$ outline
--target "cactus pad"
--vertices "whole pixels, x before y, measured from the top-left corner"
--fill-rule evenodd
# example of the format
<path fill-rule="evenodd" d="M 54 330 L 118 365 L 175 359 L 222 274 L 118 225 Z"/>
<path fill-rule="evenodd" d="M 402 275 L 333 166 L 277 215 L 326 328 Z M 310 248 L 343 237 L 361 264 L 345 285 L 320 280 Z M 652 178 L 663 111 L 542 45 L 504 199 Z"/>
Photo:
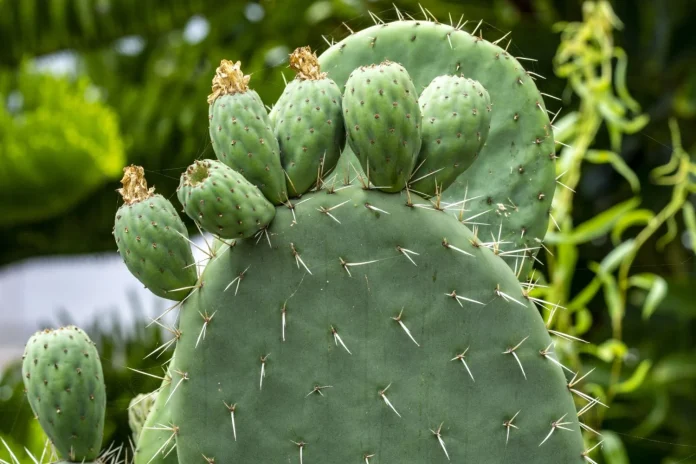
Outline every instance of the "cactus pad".
<path fill-rule="evenodd" d="M 95 460 L 100 453 L 104 422 L 106 396 L 101 364 L 97 350 L 85 332 L 73 325 L 55 330 L 47 330 L 34 334 L 26 345 L 22 367 L 24 383 L 30 405 L 43 429 L 54 445 L 60 457 L 71 462 L 82 462 Z"/>
<path fill-rule="evenodd" d="M 153 194 L 155 188 L 148 188 L 144 176 L 142 167 L 131 166 L 124 169 L 123 187 L 120 191 L 124 199 L 124 203 L 117 212 L 113 231 L 120 254 L 131 273 L 155 294 L 161 297 L 174 300 L 182 300 L 188 293 L 187 287 L 193 286 L 198 278 L 193 256 L 188 241 L 188 233 L 178 214 L 170 202 L 159 194 Z"/>
<path fill-rule="evenodd" d="M 177 431 L 171 421 L 171 409 L 169 400 L 171 395 L 171 367 L 172 359 L 169 363 L 164 379 L 156 394 L 152 395 L 155 399 L 150 411 L 144 424 L 139 438 L 136 444 L 133 464 L 178 464 L 175 439 Z"/>
<path fill-rule="evenodd" d="M 353 71 L 347 80 L 343 100 L 344 119 L 349 143 L 371 183 L 386 192 L 397 192 L 403 189 L 409 179 L 421 146 L 421 114 L 418 104 L 416 90 L 406 70 L 399 63 L 385 62 L 378 65 L 363 66 Z"/>
<path fill-rule="evenodd" d="M 251 236 L 268 225 L 275 215 L 275 208 L 263 195 L 257 187 L 249 182 L 240 174 L 219 161 L 203 160 L 194 162 L 182 175 L 178 193 L 178 197 L 188 215 L 206 230 L 223 238 L 243 238 Z"/>
<path fill-rule="evenodd" d="M 212 261 L 202 275 L 203 287 L 189 297 L 182 312 L 172 383 L 173 423 L 178 426 L 177 446 L 180 462 L 197 462 L 203 455 L 218 462 L 297 462 L 302 442 L 305 462 L 339 463 L 360 462 L 363 456 L 375 453 L 375 462 L 431 463 L 448 462 L 444 450 L 430 430 L 440 430 L 448 454 L 454 462 L 581 463 L 582 445 L 573 402 L 560 367 L 541 354 L 552 343 L 538 311 L 525 297 L 512 271 L 452 216 L 413 196 L 410 207 L 406 193 L 391 195 L 352 186 L 339 191 L 311 193 L 292 211 L 281 206 L 269 230 L 273 248 L 239 240 L 224 258 Z M 571 431 L 557 430 L 540 446 L 558 418 L 565 418 Z M 508 439 L 505 423 L 519 411 Z M 233 413 L 226 405 L 236 405 Z"/>
<path fill-rule="evenodd" d="M 156 392 L 140 394 L 134 397 L 129 404 L 128 411 L 128 421 L 132 434 L 134 443 L 138 442 L 139 437 L 142 432 L 145 422 L 156 400 L 157 396 Z"/>

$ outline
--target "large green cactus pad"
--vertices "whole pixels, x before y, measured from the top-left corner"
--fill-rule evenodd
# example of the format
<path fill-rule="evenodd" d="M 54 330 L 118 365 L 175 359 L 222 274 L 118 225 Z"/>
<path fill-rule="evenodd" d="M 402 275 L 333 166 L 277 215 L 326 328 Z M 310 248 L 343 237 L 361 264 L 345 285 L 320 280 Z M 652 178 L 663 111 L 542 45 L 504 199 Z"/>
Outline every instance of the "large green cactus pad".
<path fill-rule="evenodd" d="M 509 242 L 509 249 L 538 248 L 547 228 L 549 210 L 555 186 L 554 177 L 555 144 L 543 99 L 535 84 L 534 79 L 515 58 L 497 45 L 452 26 L 425 21 L 398 21 L 393 23 L 379 24 L 351 35 L 326 50 L 319 58 L 322 69 L 339 85 L 344 85 L 354 68 L 387 60 L 398 62 L 407 69 L 420 93 L 437 75 L 458 74 L 478 81 L 489 91 L 492 107 L 491 127 L 487 142 L 477 159 L 442 196 L 445 201 L 456 202 L 468 197 L 466 218 L 488 211 L 475 220 L 489 225 L 479 227 L 479 235 L 488 239 L 493 231 L 496 237 L 502 223 L 501 241 Z M 507 258 L 511 267 L 522 267 L 521 259 Z"/>
<path fill-rule="evenodd" d="M 180 334 L 172 376 L 172 423 L 178 427 L 177 448 L 180 463 L 247 463 L 300 462 L 332 464 L 361 463 L 372 454 L 369 463 L 442 463 L 451 462 L 549 464 L 583 462 L 583 445 L 574 405 L 561 368 L 539 352 L 550 347 L 551 339 L 537 310 L 525 297 L 513 272 L 489 249 L 479 245 L 471 232 L 449 213 L 438 210 L 414 195 L 410 207 L 407 193 L 393 194 L 364 190 L 354 185 L 330 194 L 326 191 L 307 194 L 293 210 L 280 206 L 268 231 L 272 244 L 243 239 L 213 260 L 202 274 L 201 285 L 184 304 L 180 314 Z M 514 417 L 513 427 L 503 425 Z"/>

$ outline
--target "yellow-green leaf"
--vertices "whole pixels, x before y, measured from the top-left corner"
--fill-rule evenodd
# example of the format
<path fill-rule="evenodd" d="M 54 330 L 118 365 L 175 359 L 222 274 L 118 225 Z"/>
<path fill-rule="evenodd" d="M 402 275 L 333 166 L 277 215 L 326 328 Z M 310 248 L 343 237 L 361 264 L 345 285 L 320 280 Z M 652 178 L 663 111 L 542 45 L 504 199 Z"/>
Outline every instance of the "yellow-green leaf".
<path fill-rule="evenodd" d="M 588 267 L 597 274 L 602 283 L 605 301 L 607 305 L 607 309 L 611 319 L 614 332 L 621 328 L 621 326 L 624 314 L 624 307 L 615 277 L 611 274 L 604 271 L 600 266 L 595 263 L 590 263 Z"/>
<path fill-rule="evenodd" d="M 651 316 L 665 297 L 667 293 L 668 287 L 666 280 L 657 274 L 649 273 L 642 273 L 634 275 L 629 278 L 629 285 L 643 289 L 648 291 L 643 304 L 642 316 L 646 321 Z"/>
<path fill-rule="evenodd" d="M 690 239 L 690 243 L 692 251 L 696 252 L 696 213 L 692 204 L 687 201 L 683 204 L 682 211 L 685 225 Z"/>
<path fill-rule="evenodd" d="M 603 457 L 607 464 L 629 464 L 629 460 L 624 445 L 618 435 L 613 432 L 604 430 L 602 433 L 603 438 L 602 439 L 603 443 L 601 447 Z"/>
<path fill-rule="evenodd" d="M 629 228 L 634 226 L 647 224 L 654 216 L 654 212 L 647 209 L 639 209 L 628 212 L 617 221 L 611 233 L 611 240 L 615 245 L 621 241 L 622 234 Z"/>
<path fill-rule="evenodd" d="M 546 241 L 553 244 L 560 243 L 567 243 L 576 244 L 585 243 L 601 236 L 610 231 L 615 224 L 622 216 L 636 208 L 642 200 L 638 197 L 634 197 L 610 208 L 587 221 L 579 225 L 569 234 L 563 234 L 552 232 L 547 234 Z"/>
<path fill-rule="evenodd" d="M 617 393 L 629 393 L 638 389 L 644 382 L 653 362 L 649 360 L 643 360 L 634 371 L 630 377 L 624 381 L 616 384 L 614 388 Z"/>

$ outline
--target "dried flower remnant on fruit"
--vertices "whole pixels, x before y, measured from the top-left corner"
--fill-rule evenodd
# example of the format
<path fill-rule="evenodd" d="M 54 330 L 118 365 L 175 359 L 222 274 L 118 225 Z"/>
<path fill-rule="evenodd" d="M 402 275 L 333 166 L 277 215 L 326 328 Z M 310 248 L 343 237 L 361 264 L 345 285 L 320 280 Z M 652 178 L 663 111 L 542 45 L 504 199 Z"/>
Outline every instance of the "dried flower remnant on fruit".
<path fill-rule="evenodd" d="M 234 63 L 232 61 L 223 59 L 217 69 L 212 81 L 212 91 L 207 100 L 211 105 L 218 97 L 229 94 L 244 93 L 249 89 L 248 84 L 250 79 L 250 75 L 244 75 L 241 69 L 241 61 Z"/>
<path fill-rule="evenodd" d="M 326 73 L 321 71 L 317 56 L 311 49 L 309 46 L 296 48 L 290 55 L 290 66 L 297 74 L 297 78 L 301 80 L 319 80 L 326 77 Z"/>
<path fill-rule="evenodd" d="M 141 201 L 151 197 L 155 191 L 154 187 L 148 188 L 146 180 L 144 176 L 144 169 L 140 166 L 131 165 L 124 168 L 124 175 L 121 181 L 123 187 L 117 190 L 121 195 L 127 205 L 130 205 Z"/>

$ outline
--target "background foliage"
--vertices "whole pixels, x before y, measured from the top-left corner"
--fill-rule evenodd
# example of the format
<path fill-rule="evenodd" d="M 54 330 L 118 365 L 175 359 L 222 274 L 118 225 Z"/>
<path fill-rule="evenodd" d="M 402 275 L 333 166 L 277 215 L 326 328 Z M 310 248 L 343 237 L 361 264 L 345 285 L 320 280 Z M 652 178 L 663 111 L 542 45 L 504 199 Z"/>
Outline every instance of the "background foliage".
<path fill-rule="evenodd" d="M 554 350 L 568 367 L 583 373 L 596 369 L 581 385 L 611 407 L 595 407 L 582 416 L 588 427 L 603 434 L 586 433 L 589 447 L 603 440 L 597 463 L 696 463 L 696 303 L 693 298 L 696 281 L 694 195 L 696 188 L 696 36 L 692 31 L 696 8 L 691 0 L 582 1 L 578 0 L 430 0 L 421 2 L 443 22 L 464 16 L 471 31 L 480 21 L 483 37 L 493 41 L 512 30 L 509 50 L 516 56 L 538 59 L 524 62 L 528 69 L 547 78 L 536 83 L 547 96 L 547 106 L 556 113 L 555 130 L 559 143 L 558 186 L 551 213 L 553 220 L 531 286 L 532 295 L 553 303 L 541 311 L 553 329 L 588 341 L 558 343 Z M 356 0 L 273 0 L 223 3 L 203 0 L 0 0 L 0 226 L 0 265 L 37 255 L 85 253 L 115 249 L 111 234 L 120 167 L 128 162 L 145 165 L 150 181 L 166 196 L 173 194 L 179 172 L 195 158 L 213 156 L 208 145 L 206 99 L 214 69 L 221 58 L 241 60 L 263 100 L 270 105 L 281 93 L 286 55 L 298 45 L 326 48 L 323 37 L 340 39 L 349 32 L 371 25 L 368 8 L 385 20 L 397 18 L 389 2 Z M 131 396 L 157 388 L 158 380 L 128 372 L 125 365 L 159 375 L 161 360 L 141 359 L 163 342 L 167 336 L 141 322 L 134 327 L 86 328 L 102 352 L 109 396 L 107 441 L 128 442 L 126 408 Z M 5 371 L 0 382 L 0 437 L 39 450 L 43 441 L 22 395 L 17 364 Z M 416 1 L 396 1 L 400 10 L 422 15 Z"/>

